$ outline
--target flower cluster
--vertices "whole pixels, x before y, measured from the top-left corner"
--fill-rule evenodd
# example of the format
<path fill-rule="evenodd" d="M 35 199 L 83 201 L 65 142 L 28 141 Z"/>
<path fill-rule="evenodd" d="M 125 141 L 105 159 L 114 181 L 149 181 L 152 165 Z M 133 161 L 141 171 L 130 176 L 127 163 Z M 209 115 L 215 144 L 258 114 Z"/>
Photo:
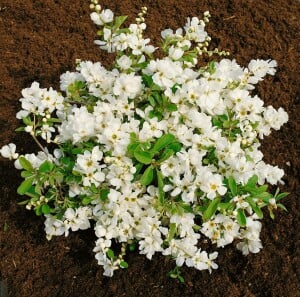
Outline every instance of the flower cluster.
<path fill-rule="evenodd" d="M 276 61 L 252 60 L 246 68 L 225 57 L 218 61 L 212 60 L 203 67 L 196 66 L 202 55 L 222 57 L 228 53 L 208 49 L 210 38 L 205 30 L 210 14 L 206 12 L 202 21 L 196 17 L 188 18 L 185 26 L 174 31 L 169 29 L 163 31 L 161 49 L 166 56 L 159 59 L 154 57 L 156 49 L 143 34 L 146 27 L 144 19 L 147 9 L 143 8 L 135 23 L 124 28 L 125 16 L 117 16 L 109 9 L 103 9 L 93 0 L 91 19 L 99 27 L 97 44 L 104 50 L 117 53 L 115 62 L 111 69 L 107 69 L 99 63 L 78 60 L 76 72 L 67 72 L 61 75 L 61 93 L 50 89 L 41 89 L 37 82 L 22 91 L 22 109 L 16 116 L 25 124 L 17 130 L 30 134 L 41 150 L 36 154 L 18 155 L 14 143 L 1 148 L 2 157 L 16 160 L 15 164 L 24 179 L 18 189 L 18 194 L 29 196 L 24 203 L 28 209 L 34 209 L 37 215 L 45 215 L 45 230 L 48 238 L 64 234 L 68 236 L 69 231 L 84 230 L 93 226 L 97 239 L 94 249 L 98 263 L 103 266 L 105 275 L 112 276 L 115 269 L 128 267 L 125 257 L 127 251 L 136 248 L 150 260 L 157 251 L 175 259 L 177 268 L 185 264 L 200 270 L 216 269 L 217 252 L 208 253 L 201 248 L 201 242 L 208 239 L 219 248 L 236 241 L 237 247 L 244 254 L 259 252 L 262 246 L 259 236 L 261 228 L 262 208 L 267 206 L 273 218 L 273 210 L 279 207 L 285 209 L 279 201 L 288 193 L 269 193 L 267 184 L 275 185 L 282 182 L 283 169 L 264 163 L 259 140 L 270 134 L 271 129 L 278 130 L 288 119 L 287 113 L 280 107 L 277 111 L 271 106 L 265 107 L 263 101 L 256 95 L 250 93 L 266 74 L 275 75 Z M 113 249 L 113 243 L 120 243 L 121 249 L 117 255 Z M 44 141 L 55 148 L 52 153 L 44 145 Z"/>

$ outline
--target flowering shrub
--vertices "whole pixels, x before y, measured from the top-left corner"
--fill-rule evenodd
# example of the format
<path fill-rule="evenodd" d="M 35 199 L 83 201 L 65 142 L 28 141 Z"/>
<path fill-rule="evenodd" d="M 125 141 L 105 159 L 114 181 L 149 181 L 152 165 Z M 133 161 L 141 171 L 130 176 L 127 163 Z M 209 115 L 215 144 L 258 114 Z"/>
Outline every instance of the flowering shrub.
<path fill-rule="evenodd" d="M 105 275 L 112 276 L 115 269 L 128 267 L 125 257 L 127 251 L 136 248 L 150 260 L 157 251 L 176 260 L 176 267 L 170 276 L 182 279 L 179 269 L 183 264 L 201 270 L 216 269 L 217 251 L 209 253 L 201 249 L 201 242 L 208 240 L 218 248 L 234 242 L 243 255 L 259 252 L 262 247 L 260 238 L 262 210 L 265 206 L 273 219 L 273 210 L 278 207 L 286 209 L 279 201 L 288 194 L 277 191 L 273 194 L 268 191 L 268 184 L 275 185 L 282 182 L 283 170 L 264 162 L 259 140 L 270 134 L 271 129 L 278 130 L 288 119 L 287 113 L 280 107 L 277 111 L 271 106 L 264 107 L 263 101 L 256 95 L 250 95 L 255 86 L 266 74 L 275 75 L 276 61 L 252 60 L 246 69 L 227 57 L 227 52 L 209 49 L 210 38 L 205 30 L 210 14 L 206 12 L 202 21 L 196 17 L 188 18 L 184 27 L 176 30 L 167 29 L 161 33 L 163 58 L 155 58 L 156 48 L 144 37 L 146 8 L 139 14 L 135 24 L 125 27 L 126 16 L 115 16 L 110 9 L 103 9 L 93 0 L 91 18 L 99 27 L 97 44 L 105 51 L 117 53 L 112 69 L 107 69 L 98 62 L 78 61 L 76 72 L 67 72 L 61 75 L 61 93 L 51 89 L 44 89 L 36 82 L 22 91 L 22 108 L 16 115 L 24 124 L 16 130 L 28 132 L 40 148 L 39 152 L 19 156 L 13 143 L 1 147 L 1 156 L 15 160 L 15 168 L 20 169 L 23 181 L 18 188 L 18 193 L 29 197 L 22 203 L 37 214 L 45 216 L 45 230 L 48 239 L 60 235 L 68 236 L 70 231 L 84 230 L 93 227 L 97 238 L 94 250 L 98 264 L 103 266 Z M 202 55 L 220 57 L 201 67 L 198 62 Z M 115 243 L 119 243 L 121 247 L 118 253 L 114 249 Z"/>

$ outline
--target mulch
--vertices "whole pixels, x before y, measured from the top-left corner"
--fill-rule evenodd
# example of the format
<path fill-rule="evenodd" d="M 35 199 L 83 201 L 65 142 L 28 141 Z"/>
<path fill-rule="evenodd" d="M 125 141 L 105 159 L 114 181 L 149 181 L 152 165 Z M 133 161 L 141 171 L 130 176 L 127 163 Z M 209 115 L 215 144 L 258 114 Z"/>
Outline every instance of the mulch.
<path fill-rule="evenodd" d="M 283 168 L 286 173 L 282 190 L 291 193 L 283 202 L 289 211 L 278 210 L 274 221 L 265 213 L 261 237 L 264 248 L 260 253 L 244 256 L 231 245 L 219 251 L 218 263 L 220 268 L 211 274 L 186 268 L 182 269 L 185 280 L 184 284 L 169 278 L 166 273 L 175 266 L 174 262 L 158 255 L 151 261 L 135 252 L 128 256 L 129 269 L 116 272 L 113 278 L 104 277 L 102 268 L 96 264 L 93 251 L 95 236 L 92 230 L 73 233 L 68 237 L 57 237 L 47 242 L 44 232 L 43 219 L 18 204 L 22 199 L 15 192 L 21 180 L 12 163 L 1 158 L 0 189 L 0 297 L 6 297 L 5 286 L 9 297 L 74 297 L 169 296 L 176 297 L 183 296 L 216 297 L 221 296 L 244 297 L 295 297 L 300 296 L 299 246 L 300 142 L 300 99 L 299 78 L 300 2 L 293 0 L 191 0 L 187 1 L 137 0 L 105 0 L 100 3 L 117 14 L 128 15 L 131 23 L 143 5 L 148 7 L 147 24 L 147 34 L 157 46 L 160 41 L 160 31 L 168 27 L 175 29 L 184 25 L 187 16 L 201 16 L 204 11 L 209 10 L 212 16 L 208 29 L 214 46 L 231 52 L 231 57 L 245 67 L 252 58 L 275 59 L 278 63 L 278 70 L 275 76 L 268 77 L 257 87 L 257 93 L 267 105 L 272 105 L 276 108 L 282 107 L 289 113 L 289 122 L 279 131 L 275 131 L 263 141 L 262 146 L 266 162 Z M 31 140 L 13 131 L 19 126 L 14 114 L 20 109 L 19 99 L 23 88 L 29 87 L 32 81 L 39 81 L 42 87 L 54 86 L 58 90 L 60 73 L 75 70 L 75 59 L 100 61 L 107 67 L 112 59 L 93 44 L 97 30 L 89 18 L 89 1 L 71 0 L 13 0 L 0 0 L 0 147 L 10 142 L 16 143 L 19 151 L 24 153 L 34 151 L 35 147 Z"/>

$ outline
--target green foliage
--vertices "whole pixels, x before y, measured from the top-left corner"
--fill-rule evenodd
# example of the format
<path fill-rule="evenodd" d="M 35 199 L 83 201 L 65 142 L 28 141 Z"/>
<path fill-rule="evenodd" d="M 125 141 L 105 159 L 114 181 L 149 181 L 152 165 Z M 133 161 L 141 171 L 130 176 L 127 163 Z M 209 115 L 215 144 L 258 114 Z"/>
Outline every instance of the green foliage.
<path fill-rule="evenodd" d="M 175 268 L 168 273 L 169 277 L 174 278 L 172 279 L 177 279 L 180 283 L 184 283 L 185 281 L 179 266 L 176 266 Z"/>
<path fill-rule="evenodd" d="M 154 83 L 152 77 L 147 75 L 142 75 L 142 80 L 146 88 L 149 88 L 148 93 L 147 102 L 142 102 L 142 103 L 145 107 L 149 105 L 150 102 L 150 104 L 153 108 L 154 109 L 150 111 L 148 115 L 151 119 L 155 117 L 160 121 L 166 113 L 171 112 L 177 111 L 177 105 L 171 102 L 170 101 L 170 100 L 164 93 L 159 86 Z"/>
<path fill-rule="evenodd" d="M 152 152 L 146 151 L 144 150 L 142 146 L 143 145 L 138 145 L 135 149 L 133 153 L 134 156 L 137 161 L 143 164 L 150 164 L 152 161 L 153 154 L 150 153 Z"/>
<path fill-rule="evenodd" d="M 127 17 L 128 16 L 117 16 L 116 18 L 115 16 L 114 23 L 113 27 L 114 29 L 115 30 L 119 29 L 122 24 L 126 21 Z"/>
<path fill-rule="evenodd" d="M 238 126 L 240 122 L 239 119 L 235 119 L 235 115 L 231 110 L 227 110 L 227 114 L 213 116 L 212 119 L 212 123 L 213 125 L 221 130 L 222 135 L 232 142 L 236 140 L 237 136 L 241 134 L 241 130 Z"/>
<path fill-rule="evenodd" d="M 149 165 L 146 169 L 142 175 L 140 179 L 140 183 L 145 186 L 150 185 L 154 177 L 154 169 L 153 165 Z"/>
<path fill-rule="evenodd" d="M 29 172 L 32 172 L 33 170 L 33 168 L 30 162 L 25 158 L 21 156 L 19 159 L 19 162 L 23 169 L 24 169 Z"/>
<path fill-rule="evenodd" d="M 219 204 L 221 200 L 221 198 L 220 197 L 216 197 L 216 198 L 212 200 L 209 202 L 207 207 L 205 211 L 204 212 L 202 217 L 204 221 L 206 221 L 210 219 L 215 213 L 217 210 Z"/>
<path fill-rule="evenodd" d="M 245 214 L 243 210 L 241 209 L 237 209 L 237 220 L 239 224 L 241 227 L 245 227 L 247 222 Z"/>
<path fill-rule="evenodd" d="M 26 178 L 20 185 L 17 190 L 17 192 L 19 195 L 23 195 L 27 193 L 28 191 L 32 186 L 35 179 L 32 175 L 31 177 Z"/>
<path fill-rule="evenodd" d="M 182 145 L 177 141 L 174 135 L 170 134 L 164 134 L 159 138 L 155 140 L 150 140 L 146 142 L 140 142 L 134 132 L 131 136 L 131 141 L 127 148 L 128 155 L 133 158 L 136 169 L 135 177 L 140 180 L 142 185 L 146 186 L 153 182 L 159 186 L 160 198 L 163 198 L 164 194 L 163 193 L 164 180 L 159 170 L 159 165 L 166 160 L 172 156 L 181 149 Z"/>
<path fill-rule="evenodd" d="M 113 250 L 112 249 L 108 249 L 106 253 L 108 258 L 110 258 L 112 261 L 115 257 L 115 255 Z"/>
<path fill-rule="evenodd" d="M 230 191 L 233 196 L 236 196 L 237 194 L 237 186 L 236 182 L 234 178 L 230 176 L 228 179 L 228 184 Z"/>
<path fill-rule="evenodd" d="M 128 264 L 127 262 L 123 261 L 120 262 L 120 267 L 124 269 L 127 269 L 129 265 Z"/>

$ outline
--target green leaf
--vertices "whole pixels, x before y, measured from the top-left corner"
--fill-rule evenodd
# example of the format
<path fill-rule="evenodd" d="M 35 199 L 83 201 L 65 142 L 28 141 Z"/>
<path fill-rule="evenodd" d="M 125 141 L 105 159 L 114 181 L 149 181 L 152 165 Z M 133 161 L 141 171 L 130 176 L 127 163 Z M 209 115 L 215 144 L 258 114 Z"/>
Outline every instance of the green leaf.
<path fill-rule="evenodd" d="M 209 63 L 208 67 L 208 71 L 211 75 L 212 74 L 216 71 L 215 62 L 216 61 L 212 61 L 210 62 Z"/>
<path fill-rule="evenodd" d="M 265 193 L 270 194 L 266 192 L 268 188 L 268 185 L 263 185 L 258 187 L 257 186 L 256 190 L 258 194 L 262 194 Z"/>
<path fill-rule="evenodd" d="M 49 206 L 50 205 L 45 204 L 43 205 L 42 206 L 41 210 L 43 214 L 49 214 L 51 210 Z"/>
<path fill-rule="evenodd" d="M 174 135 L 169 133 L 170 134 L 165 134 L 160 137 L 155 143 L 151 151 L 152 152 L 155 154 L 156 153 L 170 144 L 176 139 Z"/>
<path fill-rule="evenodd" d="M 31 177 L 33 175 L 32 172 L 26 171 L 25 170 L 21 172 L 21 177 L 26 178 Z"/>
<path fill-rule="evenodd" d="M 258 177 L 257 175 L 253 175 L 247 182 L 245 186 L 250 188 L 254 188 L 256 185 L 258 181 Z"/>
<path fill-rule="evenodd" d="M 270 207 L 269 209 L 269 214 L 272 220 L 273 219 L 274 221 L 275 216 L 272 209 Z"/>
<path fill-rule="evenodd" d="M 214 200 L 210 201 L 210 202 L 207 208 L 204 212 L 202 217 L 204 221 L 206 221 L 210 219 L 215 213 L 218 207 L 218 203 L 219 204 L 221 199 L 219 198 L 221 197 L 216 197 Z"/>
<path fill-rule="evenodd" d="M 47 119 L 47 122 L 50 123 L 61 123 L 62 121 L 62 120 L 55 118 L 54 118 Z"/>
<path fill-rule="evenodd" d="M 276 205 L 278 206 L 276 207 L 278 207 L 286 211 L 287 212 L 288 212 L 287 208 L 282 204 L 280 203 Z"/>
<path fill-rule="evenodd" d="M 134 150 L 138 147 L 139 143 L 137 142 L 132 142 L 134 143 L 130 143 L 127 147 L 127 150 L 130 155 L 134 155 Z"/>
<path fill-rule="evenodd" d="M 151 165 L 147 167 L 142 176 L 140 180 L 140 183 L 145 186 L 149 185 L 152 181 L 154 176 L 154 169 L 152 165 Z"/>
<path fill-rule="evenodd" d="M 20 185 L 17 190 L 17 193 L 20 195 L 24 195 L 30 188 L 31 187 L 34 180 L 34 177 L 28 177 L 30 178 L 25 179 Z"/>
<path fill-rule="evenodd" d="M 118 35 L 122 33 L 131 33 L 130 29 L 128 28 L 124 28 L 120 29 L 116 32 Z"/>
<path fill-rule="evenodd" d="M 52 170 L 54 166 L 53 163 L 48 160 L 45 160 L 39 167 L 39 172 L 43 173 L 47 173 L 51 171 Z"/>
<path fill-rule="evenodd" d="M 149 96 L 148 99 L 151 106 L 154 107 L 156 106 L 156 102 L 152 96 Z"/>
<path fill-rule="evenodd" d="M 174 152 L 175 153 L 179 152 L 181 150 L 182 146 L 182 144 L 176 141 L 168 145 L 168 149 L 172 149 Z"/>
<path fill-rule="evenodd" d="M 106 253 L 107 255 L 111 260 L 114 259 L 115 255 L 114 256 L 114 251 L 110 249 L 108 249 Z"/>
<path fill-rule="evenodd" d="M 218 204 L 218 208 L 222 210 L 227 210 L 232 207 L 233 207 L 233 204 L 229 202 L 225 203 L 220 203 Z"/>
<path fill-rule="evenodd" d="M 165 192 L 163 191 L 164 183 L 163 176 L 160 170 L 156 169 L 157 178 L 159 193 L 159 200 L 162 204 L 164 202 Z"/>
<path fill-rule="evenodd" d="M 174 151 L 171 149 L 165 149 L 158 160 L 155 162 L 159 164 L 170 158 L 170 157 L 174 155 Z"/>
<path fill-rule="evenodd" d="M 148 66 L 149 62 L 148 61 L 144 61 L 146 62 L 139 63 L 135 65 L 136 67 L 140 69 L 144 69 Z"/>
<path fill-rule="evenodd" d="M 239 224 L 241 227 L 245 227 L 247 222 L 246 217 L 243 210 L 242 209 L 238 209 L 237 212 L 237 220 Z"/>
<path fill-rule="evenodd" d="M 145 165 L 141 163 L 137 163 L 135 166 L 136 170 L 134 174 L 134 178 L 138 178 L 137 177 L 141 171 L 144 166 Z"/>
<path fill-rule="evenodd" d="M 129 249 L 131 252 L 135 250 L 136 246 L 136 245 L 134 242 L 129 244 Z"/>
<path fill-rule="evenodd" d="M 152 157 L 153 157 L 151 153 L 147 151 L 143 151 L 140 147 L 141 146 L 137 146 L 135 150 L 134 151 L 134 157 L 141 163 L 146 164 L 150 164 L 152 161 Z"/>
<path fill-rule="evenodd" d="M 19 159 L 20 164 L 22 167 L 24 169 L 31 172 L 34 170 L 32 165 L 26 158 L 21 156 Z"/>
<path fill-rule="evenodd" d="M 41 216 L 43 214 L 42 211 L 42 206 L 40 206 L 42 205 L 38 206 L 33 210 L 35 210 L 35 214 L 38 216 Z"/>
<path fill-rule="evenodd" d="M 174 279 L 178 279 L 181 283 L 184 283 L 185 282 L 184 278 L 181 273 L 180 268 L 181 267 L 177 266 L 175 268 L 168 273 L 168 276 Z"/>
<path fill-rule="evenodd" d="M 181 88 L 182 86 L 182 84 L 175 83 L 177 84 L 173 85 L 171 89 L 173 94 L 175 94 L 177 90 Z"/>
<path fill-rule="evenodd" d="M 246 200 L 249 204 L 253 210 L 257 215 L 261 220 L 263 217 L 263 213 L 260 207 L 258 206 L 257 205 L 252 199 L 253 198 L 248 197 L 250 198 L 247 198 Z"/>
<path fill-rule="evenodd" d="M 30 200 L 25 200 L 20 202 L 16 203 L 19 205 L 27 205 L 29 201 Z"/>
<path fill-rule="evenodd" d="M 237 185 L 235 180 L 231 175 L 228 179 L 228 182 L 229 188 L 233 196 L 236 196 L 237 194 Z"/>
<path fill-rule="evenodd" d="M 177 111 L 178 109 L 176 104 L 172 103 L 168 103 L 166 106 L 166 110 L 170 112 Z"/>
<path fill-rule="evenodd" d="M 30 116 L 28 116 L 23 118 L 22 117 L 23 123 L 27 126 L 31 126 L 32 124 L 32 120 L 31 122 Z"/>
<path fill-rule="evenodd" d="M 160 106 L 164 105 L 163 104 L 163 99 L 161 93 L 162 92 L 153 92 L 152 95 Z"/>
<path fill-rule="evenodd" d="M 34 189 L 37 194 L 41 195 L 42 194 L 41 189 L 42 191 L 42 186 L 39 181 L 35 186 Z"/>
<path fill-rule="evenodd" d="M 15 132 L 21 132 L 25 131 L 25 127 L 21 126 L 23 127 L 19 127 L 15 129 Z"/>
<path fill-rule="evenodd" d="M 148 116 L 150 119 L 155 117 L 160 121 L 162 118 L 163 117 L 161 112 L 155 110 L 151 110 L 148 114 Z"/>
<path fill-rule="evenodd" d="M 152 77 L 147 75 L 143 75 L 142 78 L 142 80 L 146 87 L 151 87 L 153 85 L 153 81 Z"/>
<path fill-rule="evenodd" d="M 176 223 L 170 223 L 169 233 L 168 235 L 168 239 L 167 239 L 169 243 L 172 239 L 173 239 L 176 231 Z"/>
<path fill-rule="evenodd" d="M 101 189 L 100 194 L 100 198 L 103 202 L 104 201 L 108 198 L 108 193 L 109 195 L 110 190 L 106 188 L 102 188 L 104 189 Z"/>
<path fill-rule="evenodd" d="M 282 193 L 281 193 L 275 196 L 276 201 L 278 201 L 285 197 L 289 195 L 289 193 L 288 192 L 284 192 Z"/>
<path fill-rule="evenodd" d="M 115 19 L 114 28 L 117 29 L 124 23 L 127 18 L 127 16 L 117 16 Z"/>
<path fill-rule="evenodd" d="M 231 124 L 231 122 L 229 121 L 224 121 L 223 123 L 223 127 L 226 128 L 230 128 Z"/>
<path fill-rule="evenodd" d="M 87 205 L 91 203 L 90 202 L 93 200 L 90 196 L 86 196 L 81 200 L 83 201 L 81 201 L 83 205 Z"/>
<path fill-rule="evenodd" d="M 129 267 L 127 266 L 129 266 L 127 262 L 123 261 L 120 262 L 120 267 L 125 269 Z"/>
<path fill-rule="evenodd" d="M 213 118 L 212 121 L 212 125 L 218 127 L 218 128 L 222 128 L 222 122 L 217 119 L 219 118 Z"/>

